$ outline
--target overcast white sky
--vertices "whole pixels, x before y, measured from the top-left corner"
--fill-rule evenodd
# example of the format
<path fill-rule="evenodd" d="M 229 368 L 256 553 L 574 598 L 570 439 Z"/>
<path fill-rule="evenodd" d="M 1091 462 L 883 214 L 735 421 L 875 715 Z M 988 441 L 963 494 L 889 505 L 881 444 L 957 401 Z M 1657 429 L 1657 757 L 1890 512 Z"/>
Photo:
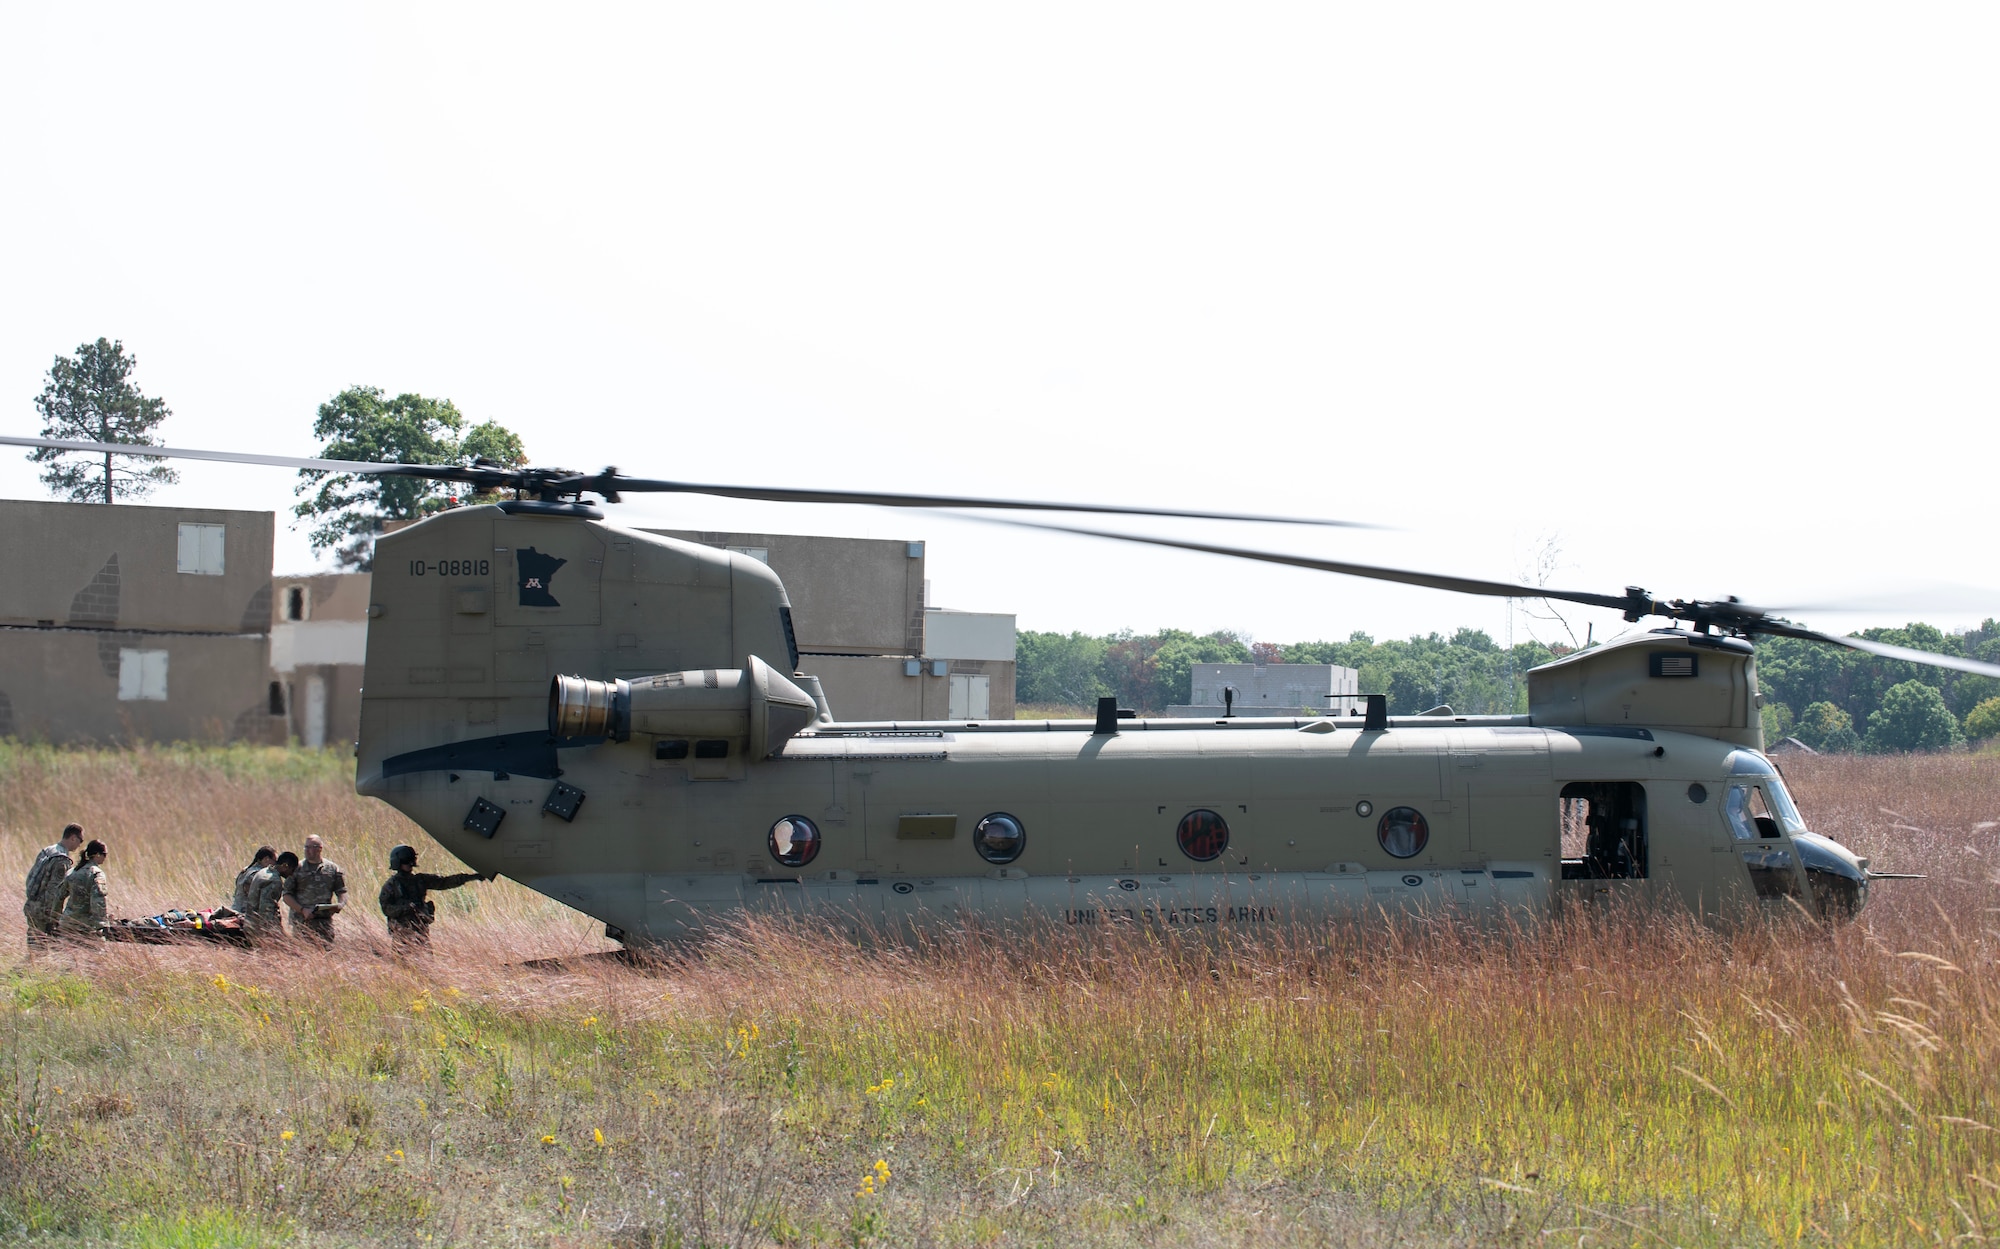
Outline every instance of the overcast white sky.
<path fill-rule="evenodd" d="M 2000 259 L 2000 10 L 1989 5 L 715 6 L 457 8 L 394 6 L 7 5 L 0 25 L 0 432 L 37 433 L 32 400 L 54 355 L 102 334 L 137 354 L 139 385 L 170 402 L 169 443 L 309 455 L 315 405 L 353 383 L 440 396 L 519 431 L 536 461 L 698 480 L 1122 501 L 1351 517 L 1398 527 L 1378 534 L 1181 526 L 1208 539 L 1511 580 L 1559 533 L 1566 587 L 1794 603 L 1881 601 L 1871 612 L 1803 616 L 1839 630 L 1922 617 L 1951 627 L 2000 612 L 1993 548 Z M 1500 605 L 1289 570 L 993 529 L 926 515 L 651 497 L 614 510 L 622 523 L 927 538 L 936 602 L 1017 613 L 1024 629 L 1233 628 L 1273 641 L 1507 625 Z M 187 463 L 159 501 L 286 509 L 289 473 Z M 0 452 L 0 497 L 45 497 L 31 465 Z M 303 530 L 280 530 L 280 568 L 312 566 Z"/>

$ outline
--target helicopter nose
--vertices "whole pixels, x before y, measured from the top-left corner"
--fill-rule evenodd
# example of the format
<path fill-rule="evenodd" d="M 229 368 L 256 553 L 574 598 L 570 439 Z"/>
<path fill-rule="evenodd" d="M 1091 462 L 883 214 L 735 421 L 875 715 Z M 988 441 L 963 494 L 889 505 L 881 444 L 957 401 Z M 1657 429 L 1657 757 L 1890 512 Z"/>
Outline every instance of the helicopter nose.
<path fill-rule="evenodd" d="M 1815 910 L 1823 920 L 1836 923 L 1854 919 L 1867 903 L 1869 891 L 1869 872 L 1864 862 L 1844 845 L 1822 835 L 1810 832 L 1800 832 L 1791 835 L 1807 877 Z"/>

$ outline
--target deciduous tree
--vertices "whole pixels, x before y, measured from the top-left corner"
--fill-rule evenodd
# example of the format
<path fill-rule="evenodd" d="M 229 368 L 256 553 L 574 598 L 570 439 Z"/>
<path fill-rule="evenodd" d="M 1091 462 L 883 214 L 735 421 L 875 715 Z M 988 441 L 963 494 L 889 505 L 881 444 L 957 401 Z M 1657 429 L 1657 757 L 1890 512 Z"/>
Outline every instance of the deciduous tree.
<path fill-rule="evenodd" d="M 1812 749 L 1825 753 L 1856 753 L 1860 747 L 1860 741 L 1853 727 L 1853 721 L 1846 711 L 1830 702 L 1822 701 L 1809 704 L 1800 716 L 1793 730 L 1795 736 Z"/>
<path fill-rule="evenodd" d="M 1957 720 L 1951 713 L 1942 696 L 1932 685 L 1911 679 L 1891 687 L 1883 696 L 1880 708 L 1869 716 L 1865 745 L 1871 753 L 1946 749 L 1963 743 L 1963 737 Z"/>
<path fill-rule="evenodd" d="M 1967 738 L 1976 741 L 1982 741 L 2000 734 L 2000 695 L 1979 703 L 1965 718 L 1963 729 Z"/>
<path fill-rule="evenodd" d="M 378 387 L 351 387 L 319 407 L 312 432 L 322 442 L 319 458 L 375 462 L 469 465 L 479 457 L 509 466 L 523 465 L 527 459 L 519 436 L 492 421 L 466 428 L 466 417 L 449 401 L 408 393 L 389 397 Z M 293 508 L 299 519 L 318 521 L 310 537 L 315 551 L 338 546 L 341 565 L 365 569 L 371 565 L 373 540 L 389 521 L 421 519 L 444 508 L 467 487 L 408 477 L 301 470 L 297 494 L 308 496 Z"/>

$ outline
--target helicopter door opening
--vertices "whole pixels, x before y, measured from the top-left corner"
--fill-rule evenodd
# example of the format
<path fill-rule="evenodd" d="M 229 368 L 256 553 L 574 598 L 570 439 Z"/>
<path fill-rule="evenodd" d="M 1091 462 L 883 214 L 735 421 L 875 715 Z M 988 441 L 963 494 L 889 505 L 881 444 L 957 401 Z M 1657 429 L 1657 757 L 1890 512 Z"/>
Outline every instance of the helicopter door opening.
<path fill-rule="evenodd" d="M 1649 874 L 1645 789 L 1637 782 L 1575 782 L 1564 786 L 1559 797 L 1563 880 L 1644 879 Z"/>

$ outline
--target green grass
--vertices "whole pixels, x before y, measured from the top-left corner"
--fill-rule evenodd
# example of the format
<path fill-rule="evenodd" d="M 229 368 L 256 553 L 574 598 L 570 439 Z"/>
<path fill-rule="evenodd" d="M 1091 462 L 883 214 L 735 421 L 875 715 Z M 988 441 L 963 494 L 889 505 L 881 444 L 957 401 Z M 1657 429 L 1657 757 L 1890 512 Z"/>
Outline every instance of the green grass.
<path fill-rule="evenodd" d="M 113 946 L 12 969 L 0 1012 L 0 1236 L 130 1244 L 1192 1244 L 1197 1243 L 1910 1244 L 1992 1235 L 2000 1221 L 2000 977 L 1993 964 L 1995 762 L 1964 757 L 1787 764 L 1809 816 L 1888 867 L 1931 866 L 1935 880 L 1884 886 L 1863 921 L 1830 935 L 1804 923 L 1715 934 L 1671 917 L 1579 917 L 1524 933 L 1473 933 L 1439 922 L 1186 943 L 1139 929 L 1076 937 L 1028 927 L 955 930 L 922 942 L 851 946 L 805 924 L 760 921 L 650 971 L 571 956 L 560 969 L 521 966 L 521 950 L 579 956 L 602 944 L 511 904 L 449 917 L 432 961 L 404 966 L 357 940 L 329 957 Z"/>

